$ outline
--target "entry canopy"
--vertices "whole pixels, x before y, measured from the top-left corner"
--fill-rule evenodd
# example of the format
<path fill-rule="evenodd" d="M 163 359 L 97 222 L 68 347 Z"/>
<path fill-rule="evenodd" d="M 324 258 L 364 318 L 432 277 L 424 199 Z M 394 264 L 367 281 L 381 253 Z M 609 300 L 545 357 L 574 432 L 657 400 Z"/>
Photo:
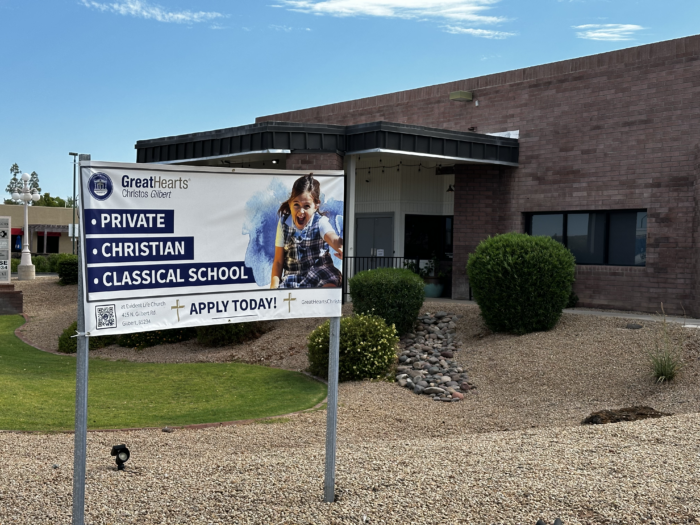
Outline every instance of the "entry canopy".
<path fill-rule="evenodd" d="M 136 146 L 138 163 L 197 164 L 219 166 L 240 166 L 259 167 L 268 163 L 280 163 L 280 169 L 287 153 L 334 153 L 342 156 L 346 155 L 376 153 L 392 153 L 424 157 L 464 163 L 518 166 L 519 144 L 517 139 L 474 133 L 379 121 L 370 123 L 345 126 L 321 124 L 278 122 L 263 122 L 249 125 L 197 133 L 137 141 Z"/>

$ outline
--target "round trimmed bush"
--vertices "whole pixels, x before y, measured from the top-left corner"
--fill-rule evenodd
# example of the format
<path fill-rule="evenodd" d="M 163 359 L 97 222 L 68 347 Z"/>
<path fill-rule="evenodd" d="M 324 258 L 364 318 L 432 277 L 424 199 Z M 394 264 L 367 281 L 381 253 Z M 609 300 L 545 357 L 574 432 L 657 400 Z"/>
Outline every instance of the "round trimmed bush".
<path fill-rule="evenodd" d="M 513 233 L 508 233 L 490 238 L 480 243 L 468 260 L 467 271 L 474 298 L 480 308 L 482 317 L 487 327 L 494 332 L 506 332 L 521 334 L 551 329 L 555 326 L 568 302 L 574 280 L 575 258 L 568 249 L 550 237 Z"/>
<path fill-rule="evenodd" d="M 57 264 L 57 272 L 61 283 L 65 285 L 74 284 L 78 284 L 78 259 L 77 255 L 72 255 L 61 260 Z"/>
<path fill-rule="evenodd" d="M 380 316 L 355 314 L 351 317 L 341 319 L 339 350 L 339 381 L 347 381 L 384 377 L 396 360 L 396 345 L 399 339 L 394 327 L 387 324 Z M 326 321 L 309 335 L 308 342 L 309 371 L 314 375 L 325 378 L 328 376 L 330 328 L 330 321 Z"/>
<path fill-rule="evenodd" d="M 407 269 L 379 268 L 361 272 L 352 277 L 349 282 L 350 294 L 352 298 L 353 311 L 358 314 L 375 314 L 384 319 L 389 325 L 393 324 L 400 336 L 411 330 L 425 298 L 424 287 L 424 282 L 418 275 Z"/>

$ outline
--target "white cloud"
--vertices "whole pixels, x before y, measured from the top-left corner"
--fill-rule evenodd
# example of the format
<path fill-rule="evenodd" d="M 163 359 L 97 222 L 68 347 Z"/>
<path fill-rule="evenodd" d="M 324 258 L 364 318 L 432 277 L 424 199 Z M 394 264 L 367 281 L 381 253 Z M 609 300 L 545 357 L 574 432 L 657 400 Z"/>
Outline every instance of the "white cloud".
<path fill-rule="evenodd" d="M 313 30 L 310 28 L 297 28 L 289 26 L 283 25 L 269 25 L 268 28 L 272 30 L 279 31 L 287 32 L 298 31 L 296 30 L 310 32 Z"/>
<path fill-rule="evenodd" d="M 574 26 L 572 28 L 582 30 L 576 33 L 578 38 L 602 41 L 615 41 L 632 40 L 636 31 L 644 29 L 642 26 L 630 24 L 588 24 L 586 25 Z"/>
<path fill-rule="evenodd" d="M 86 7 L 96 9 L 103 12 L 109 12 L 126 16 L 131 16 L 168 23 L 180 23 L 189 24 L 203 22 L 208 22 L 216 19 L 225 17 L 226 15 L 216 12 L 190 11 L 168 11 L 159 6 L 150 4 L 146 2 L 138 0 L 122 0 L 110 3 L 102 3 L 91 0 L 81 0 L 80 3 Z"/>
<path fill-rule="evenodd" d="M 318 15 L 326 15 L 342 17 L 351 16 L 374 16 L 379 17 L 413 19 L 428 18 L 432 19 L 440 18 L 458 22 L 483 23 L 496 23 L 505 21 L 503 17 L 485 15 L 484 13 L 501 0 L 282 0 L 281 4 L 274 5 L 274 7 L 285 7 L 291 10 Z"/>
<path fill-rule="evenodd" d="M 288 26 L 282 25 L 269 25 L 268 27 L 273 30 L 278 31 L 290 32 L 294 29 L 293 28 Z"/>
<path fill-rule="evenodd" d="M 504 32 L 499 31 L 469 28 L 465 28 L 456 26 L 449 26 L 445 26 L 445 31 L 452 34 L 465 34 L 477 37 L 492 39 L 504 39 L 516 35 L 516 33 Z"/>

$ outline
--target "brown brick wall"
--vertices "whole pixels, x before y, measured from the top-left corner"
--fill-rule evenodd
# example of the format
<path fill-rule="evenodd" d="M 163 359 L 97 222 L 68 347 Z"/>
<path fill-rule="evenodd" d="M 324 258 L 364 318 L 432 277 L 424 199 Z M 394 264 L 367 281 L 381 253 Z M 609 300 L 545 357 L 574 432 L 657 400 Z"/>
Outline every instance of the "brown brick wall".
<path fill-rule="evenodd" d="M 700 198 L 698 159 L 700 119 L 700 35 L 686 38 L 456 82 L 265 117 L 258 119 L 335 124 L 351 124 L 381 120 L 465 131 L 474 125 L 480 133 L 520 130 L 520 168 L 505 170 L 469 167 L 457 171 L 455 193 L 455 296 L 465 296 L 464 263 L 479 239 L 495 233 L 524 230 L 523 213 L 541 211 L 601 210 L 643 208 L 648 210 L 647 263 L 644 268 L 578 266 L 575 288 L 582 305 L 657 312 L 662 301 L 668 313 L 700 315 L 698 292 L 700 287 L 698 202 Z M 473 90 L 480 105 L 448 101 L 450 90 Z"/>
<path fill-rule="evenodd" d="M 343 170 L 343 157 L 336 154 L 330 153 L 328 154 L 288 154 L 286 160 L 286 170 Z"/>
<path fill-rule="evenodd" d="M 20 291 L 4 291 L 0 290 L 0 315 L 14 315 L 23 313 L 23 293 Z"/>

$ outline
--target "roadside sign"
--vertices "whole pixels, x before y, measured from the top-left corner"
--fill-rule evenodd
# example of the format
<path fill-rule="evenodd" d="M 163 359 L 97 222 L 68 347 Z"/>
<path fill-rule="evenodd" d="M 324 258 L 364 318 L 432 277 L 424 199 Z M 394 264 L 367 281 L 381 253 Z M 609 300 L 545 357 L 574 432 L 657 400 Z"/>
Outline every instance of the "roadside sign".
<path fill-rule="evenodd" d="M 9 284 L 11 281 L 11 221 L 10 217 L 0 217 L 0 284 Z"/>
<path fill-rule="evenodd" d="M 163 329 L 263 320 L 308 317 L 335 317 L 341 315 L 342 289 L 342 252 L 327 243 L 331 238 L 342 244 L 344 188 L 343 171 L 310 172 L 278 170 L 225 169 L 205 167 L 83 162 L 80 166 L 80 228 L 83 269 L 85 330 L 91 335 L 107 335 Z M 295 187 L 308 186 L 307 196 L 316 191 L 303 215 L 304 228 L 295 223 L 294 209 L 284 206 L 293 195 Z"/>

